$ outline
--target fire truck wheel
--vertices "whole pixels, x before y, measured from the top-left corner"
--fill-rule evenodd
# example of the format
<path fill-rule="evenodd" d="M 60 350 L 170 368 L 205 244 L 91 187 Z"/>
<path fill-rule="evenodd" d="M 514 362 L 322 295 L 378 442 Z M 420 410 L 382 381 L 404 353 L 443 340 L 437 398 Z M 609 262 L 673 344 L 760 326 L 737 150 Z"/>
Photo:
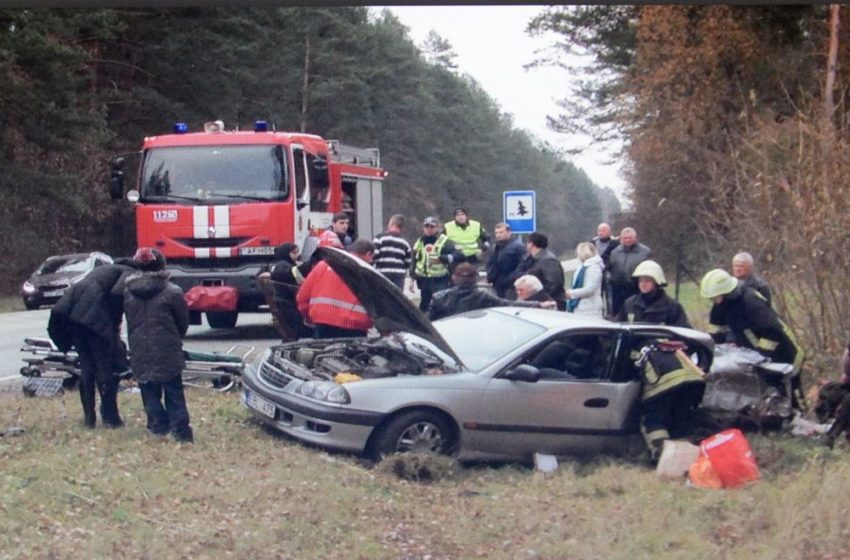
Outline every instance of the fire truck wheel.
<path fill-rule="evenodd" d="M 206 315 L 207 321 L 210 327 L 216 329 L 234 328 L 236 325 L 238 317 L 238 312 L 208 312 Z"/>

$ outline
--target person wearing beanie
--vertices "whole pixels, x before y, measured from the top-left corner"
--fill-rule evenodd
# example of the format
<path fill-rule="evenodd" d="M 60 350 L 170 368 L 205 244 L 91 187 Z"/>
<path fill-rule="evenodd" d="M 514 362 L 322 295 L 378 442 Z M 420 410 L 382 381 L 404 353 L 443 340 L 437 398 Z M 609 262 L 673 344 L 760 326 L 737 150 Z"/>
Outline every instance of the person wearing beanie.
<path fill-rule="evenodd" d="M 464 207 L 459 207 L 454 210 L 454 220 L 444 224 L 444 231 L 446 235 L 463 255 L 465 263 L 479 264 L 482 250 L 490 250 L 490 237 L 479 221 L 469 219 L 468 213 Z"/>
<path fill-rule="evenodd" d="M 140 248 L 133 257 L 139 271 L 127 278 L 124 289 L 124 302 L 131 355 L 130 360 L 134 377 L 138 382 L 147 419 L 147 429 L 154 435 L 165 435 L 170 432 L 175 440 L 181 442 L 192 442 L 194 438 L 182 383 L 182 372 L 185 366 L 182 342 L 189 325 L 189 311 L 181 288 L 169 281 L 169 274 L 165 269 L 166 259 L 158 249 Z"/>
<path fill-rule="evenodd" d="M 459 263 L 452 273 L 453 287 L 438 292 L 433 296 L 429 309 L 429 317 L 432 321 L 438 319 L 467 311 L 499 306 L 507 306 L 530 307 L 554 309 L 557 304 L 553 301 L 512 301 L 501 298 L 477 286 L 477 278 L 478 274 L 475 266 L 469 263 Z"/>
<path fill-rule="evenodd" d="M 97 267 L 80 281 L 71 286 L 51 311 L 48 327 L 49 336 L 61 351 L 66 352 L 74 348 L 78 352 L 80 365 L 79 392 L 84 415 L 84 426 L 94 428 L 96 424 L 96 405 L 95 387 L 101 398 L 100 411 L 103 425 L 108 428 L 118 428 L 124 425 L 118 410 L 117 397 L 119 378 L 113 374 L 126 369 L 126 350 L 120 338 L 121 322 L 123 311 L 123 291 L 125 279 L 135 270 L 125 259 L 116 259 L 116 263 Z"/>

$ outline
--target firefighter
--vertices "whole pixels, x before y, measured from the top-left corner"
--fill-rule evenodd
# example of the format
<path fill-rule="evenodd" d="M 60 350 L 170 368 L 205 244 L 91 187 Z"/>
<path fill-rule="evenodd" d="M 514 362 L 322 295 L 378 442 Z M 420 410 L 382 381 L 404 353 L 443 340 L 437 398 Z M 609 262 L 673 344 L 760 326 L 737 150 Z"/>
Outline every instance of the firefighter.
<path fill-rule="evenodd" d="M 793 333 L 761 295 L 753 289 L 740 285 L 738 280 L 723 269 L 715 269 L 708 272 L 701 280 L 700 289 L 701 296 L 713 301 L 709 319 L 711 333 L 716 342 L 726 342 L 729 334 L 735 344 L 755 350 L 772 361 L 792 364 L 798 371 L 804 358 L 804 354 Z M 792 386 L 794 392 L 793 399 L 795 405 L 805 406 L 805 401 L 801 390 L 799 376 L 795 376 Z"/>
<path fill-rule="evenodd" d="M 444 224 L 444 232 L 462 254 L 465 262 L 475 265 L 479 263 L 482 250 L 490 250 L 490 236 L 478 221 L 469 219 L 465 208 L 459 207 L 454 210 L 454 220 Z"/>
<path fill-rule="evenodd" d="M 656 261 L 646 260 L 637 265 L 632 275 L 638 282 L 639 293 L 628 298 L 625 302 L 617 318 L 618 322 L 642 322 L 691 328 L 688 318 L 681 304 L 666 294 L 663 288 L 667 283 L 662 267 Z"/>
<path fill-rule="evenodd" d="M 701 402 L 705 389 L 704 374 L 685 353 L 686 345 L 679 341 L 659 341 L 642 348 L 635 363 L 642 377 L 641 428 L 649 449 L 651 460 L 658 461 L 665 440 L 690 435 L 694 426 L 694 412 Z"/>
<path fill-rule="evenodd" d="M 449 288 L 450 284 L 449 266 L 455 262 L 462 260 L 462 254 L 456 250 L 454 243 L 443 233 L 438 233 L 439 221 L 434 217 L 427 217 L 423 222 L 423 235 L 414 243 L 411 267 L 411 276 L 415 281 L 420 291 L 420 301 L 419 308 L 424 312 L 428 311 L 432 295 L 439 291 Z M 410 292 L 414 291 L 412 281 L 409 285 Z"/>

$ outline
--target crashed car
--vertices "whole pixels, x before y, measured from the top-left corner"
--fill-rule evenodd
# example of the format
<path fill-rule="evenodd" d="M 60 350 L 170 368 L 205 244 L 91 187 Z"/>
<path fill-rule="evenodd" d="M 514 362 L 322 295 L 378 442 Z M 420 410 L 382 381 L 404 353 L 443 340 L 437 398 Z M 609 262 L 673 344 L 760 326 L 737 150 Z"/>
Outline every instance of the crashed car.
<path fill-rule="evenodd" d="M 81 280 L 96 267 L 113 263 L 113 259 L 107 254 L 100 252 L 59 255 L 48 257 L 32 274 L 23 284 L 21 290 L 21 296 L 26 309 L 31 310 L 37 309 L 42 305 L 57 303 L 69 286 Z"/>
<path fill-rule="evenodd" d="M 549 310 L 509 307 L 472 311 L 431 322 L 389 281 L 360 260 L 333 248 L 322 248 L 323 257 L 355 293 L 374 320 L 381 337 L 320 340 L 308 339 L 274 346 L 244 371 L 242 402 L 261 422 L 296 439 L 328 448 L 354 452 L 375 458 L 395 452 L 424 451 L 456 455 L 461 460 L 526 459 L 536 452 L 558 455 L 633 454 L 645 448 L 639 430 L 640 377 L 632 353 L 661 338 L 685 341 L 689 352 L 702 369 L 710 368 L 714 341 L 707 334 L 689 329 L 664 326 L 613 323 Z"/>

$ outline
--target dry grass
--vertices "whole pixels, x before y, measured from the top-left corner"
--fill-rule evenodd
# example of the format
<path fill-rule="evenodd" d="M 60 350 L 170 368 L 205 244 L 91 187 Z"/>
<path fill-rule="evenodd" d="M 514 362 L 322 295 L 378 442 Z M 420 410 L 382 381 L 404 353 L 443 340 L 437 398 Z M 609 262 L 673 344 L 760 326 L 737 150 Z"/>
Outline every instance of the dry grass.
<path fill-rule="evenodd" d="M 0 313 L 6 313 L 16 311 L 22 311 L 26 309 L 20 296 L 0 296 Z"/>
<path fill-rule="evenodd" d="M 189 390 L 188 397 L 198 443 L 185 446 L 147 435 L 138 395 L 122 393 L 120 404 L 128 427 L 117 431 L 82 429 L 76 393 L 60 399 L 3 398 L 0 427 L 24 426 L 24 435 L 0 438 L 0 558 L 432 558 L 586 558 L 850 558 L 850 517 L 846 497 L 850 492 L 850 465 L 846 443 L 834 451 L 823 450 L 807 440 L 752 438 L 765 478 L 758 484 L 735 491 L 699 491 L 679 482 L 661 481 L 646 466 L 603 459 L 589 463 L 567 462 L 553 475 L 543 475 L 521 466 L 450 468 L 439 470 L 451 476 L 424 484 L 401 480 L 388 468 L 372 469 L 355 458 L 313 449 L 274 435 L 249 420 L 234 394 L 225 395 Z"/>

